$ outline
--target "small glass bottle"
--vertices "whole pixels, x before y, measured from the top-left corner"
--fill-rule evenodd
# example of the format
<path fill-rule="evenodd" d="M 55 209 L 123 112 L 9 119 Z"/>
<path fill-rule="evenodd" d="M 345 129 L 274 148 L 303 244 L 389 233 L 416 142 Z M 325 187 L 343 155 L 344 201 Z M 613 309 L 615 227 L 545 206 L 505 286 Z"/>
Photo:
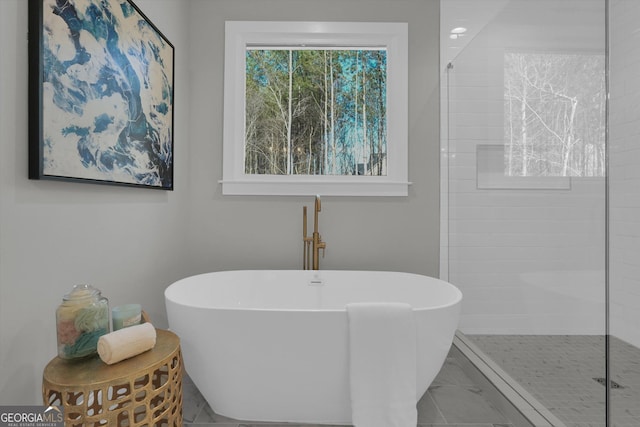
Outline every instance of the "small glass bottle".
<path fill-rule="evenodd" d="M 107 298 L 103 297 L 99 290 L 89 285 L 75 285 L 70 293 L 65 295 L 62 302 L 56 311 L 56 318 L 58 353 L 59 357 L 65 359 L 76 359 L 97 354 L 97 344 L 99 337 L 109 332 L 109 307 Z"/>

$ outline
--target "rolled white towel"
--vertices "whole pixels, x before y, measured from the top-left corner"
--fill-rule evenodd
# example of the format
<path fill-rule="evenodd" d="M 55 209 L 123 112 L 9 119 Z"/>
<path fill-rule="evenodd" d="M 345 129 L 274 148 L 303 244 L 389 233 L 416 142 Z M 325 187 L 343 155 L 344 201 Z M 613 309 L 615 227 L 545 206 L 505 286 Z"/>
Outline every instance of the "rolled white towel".
<path fill-rule="evenodd" d="M 110 365 L 137 355 L 149 350 L 155 346 L 156 340 L 156 331 L 153 325 L 149 322 L 121 329 L 102 336 L 98 339 L 97 350 L 99 355 L 103 362 Z"/>

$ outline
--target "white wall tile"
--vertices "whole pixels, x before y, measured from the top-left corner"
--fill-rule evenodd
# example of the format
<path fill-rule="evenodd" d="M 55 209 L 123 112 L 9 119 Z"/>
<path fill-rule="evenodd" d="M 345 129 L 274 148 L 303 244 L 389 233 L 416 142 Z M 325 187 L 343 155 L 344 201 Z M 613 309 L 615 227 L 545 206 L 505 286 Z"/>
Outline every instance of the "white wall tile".
<path fill-rule="evenodd" d="M 479 190 L 477 185 L 476 152 L 478 144 L 501 144 L 504 140 L 504 52 L 510 50 L 570 51 L 591 45 L 591 50 L 604 48 L 604 22 L 599 38 L 592 23 L 598 20 L 594 14 L 604 14 L 604 8 L 592 7 L 581 17 L 575 15 L 576 3 L 561 0 L 546 4 L 560 9 L 552 18 L 529 8 L 518 10 L 518 4 L 531 6 L 531 2 L 512 2 L 489 22 L 453 61 L 453 66 L 444 82 L 448 105 L 443 115 L 447 135 L 444 148 L 448 151 L 447 164 L 446 222 L 449 233 L 446 240 L 448 280 L 460 287 L 464 295 L 461 328 L 466 333 L 595 333 L 604 331 L 604 179 L 572 179 L 570 190 Z M 576 38 L 566 37 L 560 21 L 579 31 Z"/>

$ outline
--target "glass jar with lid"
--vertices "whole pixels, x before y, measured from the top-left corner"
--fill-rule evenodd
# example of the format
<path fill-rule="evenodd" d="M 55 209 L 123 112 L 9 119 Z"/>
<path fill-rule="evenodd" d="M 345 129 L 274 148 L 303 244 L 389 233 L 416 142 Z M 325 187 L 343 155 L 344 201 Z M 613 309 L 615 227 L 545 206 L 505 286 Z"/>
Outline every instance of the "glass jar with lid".
<path fill-rule="evenodd" d="M 88 285 L 76 285 L 69 294 L 64 295 L 62 302 L 56 311 L 56 318 L 58 357 L 65 359 L 76 359 L 97 354 L 97 343 L 99 338 L 109 332 L 109 307 L 107 298 L 102 296 L 100 290 Z"/>

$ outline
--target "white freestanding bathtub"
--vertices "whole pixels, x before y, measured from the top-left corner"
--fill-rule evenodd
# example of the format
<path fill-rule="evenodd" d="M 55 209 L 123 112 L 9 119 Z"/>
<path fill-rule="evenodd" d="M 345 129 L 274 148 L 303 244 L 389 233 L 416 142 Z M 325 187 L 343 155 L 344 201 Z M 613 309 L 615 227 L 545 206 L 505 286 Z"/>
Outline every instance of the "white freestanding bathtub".
<path fill-rule="evenodd" d="M 216 413 L 239 420 L 258 421 L 280 421 L 329 424 L 351 424 L 351 417 L 348 362 L 348 319 L 345 305 L 352 302 L 393 302 L 408 303 L 413 307 L 417 325 L 417 399 L 422 396 L 441 368 L 451 345 L 458 323 L 462 294 L 456 287 L 439 279 L 407 273 L 363 271 L 259 271 L 248 270 L 209 273 L 186 278 L 172 284 L 164 291 L 170 329 L 180 336 L 185 368 L 199 390 Z"/>

